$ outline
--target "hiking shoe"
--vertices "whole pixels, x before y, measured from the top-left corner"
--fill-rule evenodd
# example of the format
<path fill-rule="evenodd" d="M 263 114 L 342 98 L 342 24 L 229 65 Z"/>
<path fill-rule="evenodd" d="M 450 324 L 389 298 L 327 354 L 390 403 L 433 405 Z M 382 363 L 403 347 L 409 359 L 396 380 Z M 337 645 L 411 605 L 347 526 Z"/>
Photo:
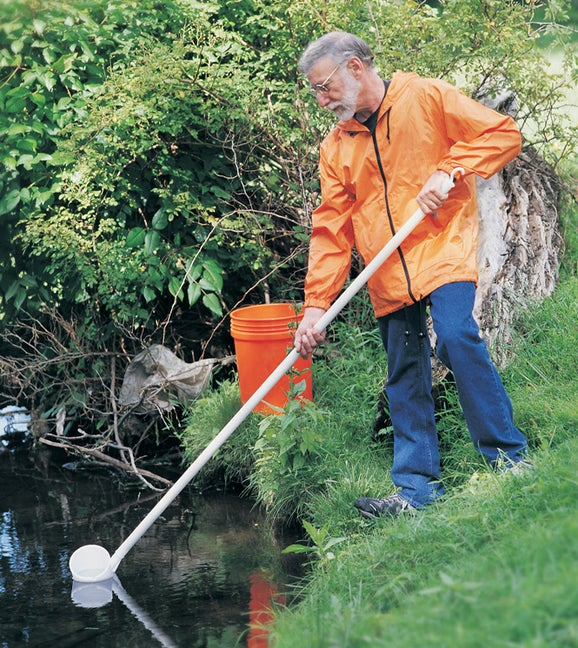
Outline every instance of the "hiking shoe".
<path fill-rule="evenodd" d="M 381 516 L 386 515 L 395 516 L 403 512 L 415 510 L 415 507 L 398 495 L 396 494 L 389 497 L 380 499 L 368 498 L 358 498 L 353 504 L 358 510 L 361 516 L 370 519 L 377 519 Z"/>

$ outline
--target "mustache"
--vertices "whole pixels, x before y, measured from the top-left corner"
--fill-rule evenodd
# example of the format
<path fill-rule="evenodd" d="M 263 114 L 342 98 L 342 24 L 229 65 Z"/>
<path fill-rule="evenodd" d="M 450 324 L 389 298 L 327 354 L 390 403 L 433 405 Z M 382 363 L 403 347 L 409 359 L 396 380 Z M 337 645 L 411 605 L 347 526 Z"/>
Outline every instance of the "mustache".
<path fill-rule="evenodd" d="M 346 116 L 349 117 L 353 116 L 354 112 L 351 107 L 341 104 L 337 102 L 331 103 L 333 104 L 328 104 L 325 108 L 333 113 L 337 118 L 342 119 Z"/>

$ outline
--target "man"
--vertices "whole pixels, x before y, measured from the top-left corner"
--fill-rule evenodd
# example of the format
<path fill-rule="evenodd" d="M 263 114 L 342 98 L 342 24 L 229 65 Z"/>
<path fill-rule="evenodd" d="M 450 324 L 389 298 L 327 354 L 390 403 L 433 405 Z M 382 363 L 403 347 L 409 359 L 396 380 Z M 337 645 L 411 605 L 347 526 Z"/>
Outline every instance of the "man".
<path fill-rule="evenodd" d="M 339 121 L 323 142 L 320 153 L 321 204 L 314 213 L 305 291 L 304 316 L 295 336 L 295 349 L 306 358 L 325 338 L 314 327 L 344 285 L 349 272 L 353 245 L 367 264 L 419 206 L 428 215 L 369 281 L 368 288 L 388 359 L 387 393 L 395 438 L 392 477 L 397 493 L 383 498 L 360 498 L 354 503 L 362 516 L 371 518 L 425 507 L 443 493 L 432 393 L 430 349 L 425 317 L 428 306 L 437 338 L 436 354 L 455 375 L 460 401 L 474 445 L 494 469 L 521 467 L 526 451 L 526 439 L 514 424 L 511 404 L 472 315 L 477 277 L 477 209 L 474 174 L 487 179 L 520 153 L 521 136 L 513 120 L 479 104 L 443 81 L 420 78 L 417 74 L 396 72 L 390 81 L 382 80 L 376 70 L 371 50 L 364 41 L 349 33 L 332 32 L 309 44 L 300 59 L 300 69 L 307 77 L 320 106 L 333 112 Z M 466 172 L 449 194 L 444 191 L 450 172 L 460 166 Z"/>

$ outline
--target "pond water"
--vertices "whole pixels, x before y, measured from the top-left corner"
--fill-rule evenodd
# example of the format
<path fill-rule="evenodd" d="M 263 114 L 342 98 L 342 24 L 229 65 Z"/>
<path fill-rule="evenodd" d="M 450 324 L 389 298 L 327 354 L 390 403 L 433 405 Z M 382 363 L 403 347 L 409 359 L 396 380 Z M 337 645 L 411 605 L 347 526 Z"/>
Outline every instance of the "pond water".
<path fill-rule="evenodd" d="M 0 648 L 89 646 L 95 648 L 172 647 L 203 648 L 243 646 L 258 648 L 266 646 L 265 632 L 250 629 L 250 621 L 267 621 L 271 601 L 283 603 L 301 572 L 296 556 L 281 554 L 283 547 L 299 539 L 287 530 L 274 530 L 267 524 L 262 512 L 237 494 L 224 492 L 199 493 L 189 486 L 120 563 L 110 602 L 100 607 L 82 608 L 72 599 L 72 580 L 68 567 L 69 557 L 77 547 L 91 543 L 101 544 L 112 553 L 157 502 L 158 494 L 124 486 L 111 472 L 71 469 L 65 465 L 70 458 L 45 448 L 10 450 L 0 446 Z"/>

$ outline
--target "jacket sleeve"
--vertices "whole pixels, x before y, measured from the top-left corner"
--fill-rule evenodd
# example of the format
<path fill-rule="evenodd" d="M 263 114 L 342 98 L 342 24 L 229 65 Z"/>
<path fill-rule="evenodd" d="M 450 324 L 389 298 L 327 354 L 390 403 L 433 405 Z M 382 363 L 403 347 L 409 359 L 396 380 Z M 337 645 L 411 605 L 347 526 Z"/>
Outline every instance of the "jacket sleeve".
<path fill-rule="evenodd" d="M 322 146 L 319 166 L 322 201 L 318 208 L 314 211 L 312 219 L 312 231 L 310 243 L 308 269 L 305 281 L 305 307 L 319 307 L 327 310 L 342 288 L 347 278 L 351 264 L 351 254 L 354 243 L 353 227 L 351 221 L 351 214 L 353 199 L 337 176 Z"/>
<path fill-rule="evenodd" d="M 437 168 L 448 173 L 456 167 L 463 167 L 467 173 L 473 173 L 484 178 L 488 178 L 501 169 L 520 153 L 522 140 L 518 126 L 512 118 L 497 112 L 468 97 L 458 89 L 439 80 L 437 87 L 441 95 L 443 114 L 448 138 L 453 142 L 448 152 L 438 163 Z"/>

